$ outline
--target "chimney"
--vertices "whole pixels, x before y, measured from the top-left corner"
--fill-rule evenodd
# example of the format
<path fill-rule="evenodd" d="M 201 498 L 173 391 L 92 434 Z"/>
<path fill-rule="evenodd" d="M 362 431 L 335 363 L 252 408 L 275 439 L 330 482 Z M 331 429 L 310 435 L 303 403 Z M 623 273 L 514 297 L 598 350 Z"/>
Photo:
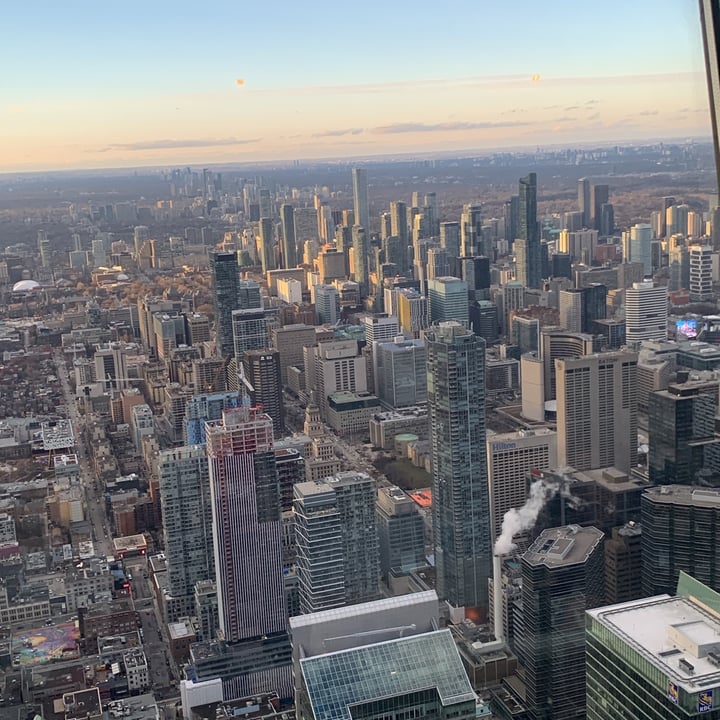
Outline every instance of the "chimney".
<path fill-rule="evenodd" d="M 498 555 L 493 555 L 493 609 L 494 631 L 496 641 L 504 640 L 503 635 L 503 604 L 502 581 L 502 556 Z"/>

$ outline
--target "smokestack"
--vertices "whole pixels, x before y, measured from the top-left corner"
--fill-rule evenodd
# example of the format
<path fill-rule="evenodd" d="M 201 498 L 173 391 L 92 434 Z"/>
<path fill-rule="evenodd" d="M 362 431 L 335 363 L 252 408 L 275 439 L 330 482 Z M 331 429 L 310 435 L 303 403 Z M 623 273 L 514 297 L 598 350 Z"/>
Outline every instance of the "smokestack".
<path fill-rule="evenodd" d="M 498 555 L 493 555 L 493 610 L 494 632 L 496 641 L 504 640 L 503 623 L 503 604 L 502 581 L 502 556 Z"/>

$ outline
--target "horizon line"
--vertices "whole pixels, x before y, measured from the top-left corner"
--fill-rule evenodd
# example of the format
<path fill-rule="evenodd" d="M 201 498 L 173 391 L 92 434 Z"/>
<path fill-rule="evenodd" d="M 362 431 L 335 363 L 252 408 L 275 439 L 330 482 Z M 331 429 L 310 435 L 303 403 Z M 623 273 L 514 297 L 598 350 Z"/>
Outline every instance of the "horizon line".
<path fill-rule="evenodd" d="M 586 141 L 574 143 L 533 143 L 482 149 L 472 148 L 453 150 L 390 152 L 360 155 L 299 157 L 271 160 L 264 160 L 229 162 L 175 162 L 132 165 L 112 165 L 101 167 L 73 166 L 28 170 L 0 170 L 0 180 L 5 180 L 10 176 L 31 176 L 72 173 L 131 173 L 139 170 L 156 171 L 182 166 L 194 169 L 215 167 L 244 168 L 273 165 L 279 167 L 292 167 L 296 163 L 346 164 L 376 162 L 393 158 L 397 161 L 482 157 L 504 152 L 521 152 L 530 148 L 536 148 L 536 152 L 552 149 L 587 149 L 620 146 L 625 147 L 651 145 L 661 143 L 686 144 L 703 143 L 713 143 L 712 134 L 707 136 L 653 137 L 641 140 L 634 139 L 598 141 Z"/>

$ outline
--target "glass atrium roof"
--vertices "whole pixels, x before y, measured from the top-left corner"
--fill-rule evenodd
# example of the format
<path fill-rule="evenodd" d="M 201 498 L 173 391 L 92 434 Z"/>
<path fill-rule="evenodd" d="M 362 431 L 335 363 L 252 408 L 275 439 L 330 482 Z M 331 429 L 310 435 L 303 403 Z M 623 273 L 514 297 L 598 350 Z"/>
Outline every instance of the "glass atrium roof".
<path fill-rule="evenodd" d="M 352 720 L 348 705 L 366 701 L 400 695 L 431 688 L 436 688 L 443 706 L 476 699 L 449 630 L 442 630 L 303 659 L 301 665 L 314 715 L 317 720 Z"/>

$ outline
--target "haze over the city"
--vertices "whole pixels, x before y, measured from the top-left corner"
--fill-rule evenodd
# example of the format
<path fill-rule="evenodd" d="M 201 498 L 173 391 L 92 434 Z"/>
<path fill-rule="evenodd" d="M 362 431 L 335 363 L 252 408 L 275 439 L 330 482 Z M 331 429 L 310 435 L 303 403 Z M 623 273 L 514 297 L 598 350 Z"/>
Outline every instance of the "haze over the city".
<path fill-rule="evenodd" d="M 223 1 L 207 7 L 181 2 L 123 3 L 121 8 L 78 0 L 70 4 L 18 3 L 3 8 L 4 37 L 0 57 L 5 68 L 0 106 L 0 172 L 191 163 L 235 162 L 471 150 L 709 136 L 709 120 L 697 5 L 693 0 L 607 2 L 600 8 L 564 0 L 542 5 L 526 0 L 511 4 L 454 0 L 434 5 L 400 2 L 339 3 L 326 8 L 288 2 L 273 5 Z"/>

